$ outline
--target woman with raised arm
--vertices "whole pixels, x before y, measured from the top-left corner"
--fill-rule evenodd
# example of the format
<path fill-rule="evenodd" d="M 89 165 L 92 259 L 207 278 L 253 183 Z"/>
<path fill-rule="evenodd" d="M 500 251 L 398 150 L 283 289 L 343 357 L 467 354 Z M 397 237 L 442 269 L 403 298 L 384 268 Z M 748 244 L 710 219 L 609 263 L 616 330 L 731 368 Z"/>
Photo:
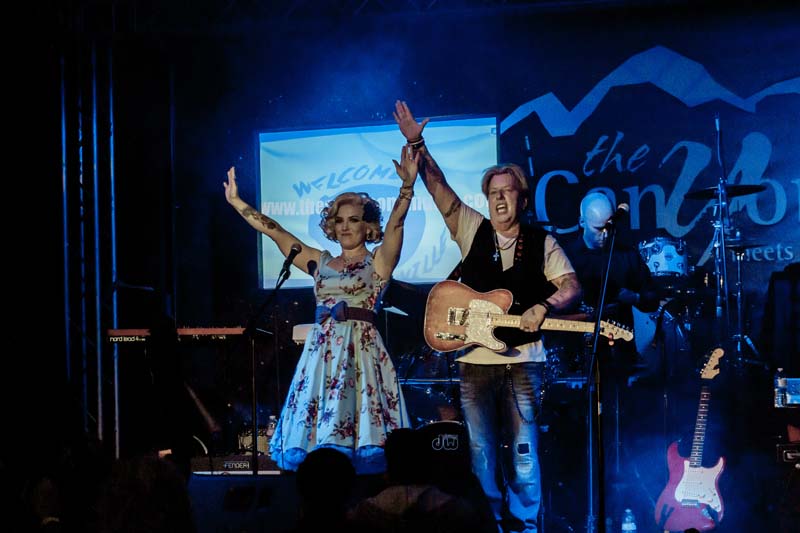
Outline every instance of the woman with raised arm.
<path fill-rule="evenodd" d="M 335 256 L 329 251 L 316 249 L 301 242 L 272 219 L 254 209 L 239 197 L 234 168 L 228 170 L 228 181 L 224 184 L 226 199 L 252 227 L 271 238 L 285 256 L 298 244 L 302 247 L 293 260 L 293 264 L 314 278 L 314 289 L 317 305 L 315 322 L 306 339 L 277 428 L 270 443 L 271 458 L 284 470 L 295 470 L 309 452 L 320 447 L 332 447 L 345 453 L 351 458 L 358 473 L 378 473 L 385 470 L 383 447 L 388 433 L 396 428 L 410 426 L 396 371 L 376 326 L 376 308 L 398 262 L 402 246 L 404 221 L 411 202 L 419 158 L 404 146 L 400 163 L 393 161 L 402 185 L 384 231 L 381 227 L 382 215 L 378 202 L 365 193 L 347 192 L 338 195 L 322 210 L 320 226 L 327 237 L 341 246 L 341 253 Z M 367 243 L 381 243 L 370 252 Z"/>

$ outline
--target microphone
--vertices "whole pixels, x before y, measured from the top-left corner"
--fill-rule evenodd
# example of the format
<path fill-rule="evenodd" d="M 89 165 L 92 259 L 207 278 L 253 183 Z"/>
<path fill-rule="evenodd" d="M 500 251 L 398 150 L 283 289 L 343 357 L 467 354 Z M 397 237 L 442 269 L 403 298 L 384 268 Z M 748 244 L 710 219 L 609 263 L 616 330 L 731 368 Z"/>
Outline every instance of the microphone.
<path fill-rule="evenodd" d="M 288 275 L 290 267 L 292 264 L 294 259 L 302 250 L 302 246 L 298 243 L 293 243 L 291 247 L 290 251 L 287 255 L 279 275 L 279 278 L 285 274 Z"/>
<path fill-rule="evenodd" d="M 630 208 L 627 203 L 620 203 L 616 210 L 607 221 L 604 228 L 609 228 L 616 225 L 621 219 L 628 215 Z"/>

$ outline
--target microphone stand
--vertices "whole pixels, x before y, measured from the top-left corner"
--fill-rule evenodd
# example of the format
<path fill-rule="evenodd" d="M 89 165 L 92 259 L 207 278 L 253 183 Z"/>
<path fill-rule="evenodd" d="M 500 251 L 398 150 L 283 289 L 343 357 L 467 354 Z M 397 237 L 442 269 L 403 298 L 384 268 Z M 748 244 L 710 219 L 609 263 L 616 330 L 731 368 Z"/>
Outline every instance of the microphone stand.
<path fill-rule="evenodd" d="M 252 437 L 251 448 L 252 452 L 251 463 L 252 475 L 258 476 L 257 421 L 256 362 L 255 339 L 255 332 L 265 332 L 257 328 L 256 324 L 258 320 L 263 314 L 266 309 L 274 300 L 280 288 L 290 276 L 290 268 L 282 269 L 274 289 L 255 312 L 249 317 L 247 324 L 243 332 L 243 337 L 247 339 L 250 343 L 251 383 L 251 431 Z M 277 357 L 277 349 L 274 357 Z"/>
<path fill-rule="evenodd" d="M 601 406 L 599 386 L 600 382 L 600 372 L 597 357 L 601 324 L 606 295 L 608 279 L 617 231 L 616 224 L 609 224 L 607 228 L 609 233 L 608 248 L 608 260 L 602 276 L 602 281 L 594 326 L 592 347 L 587 377 L 587 415 L 586 419 L 587 437 L 587 495 L 588 503 L 586 533 L 593 533 L 598 525 L 600 533 L 605 533 L 604 487 L 603 478 L 604 460 L 601 434 L 597 442 L 597 469 L 599 476 L 598 490 L 599 516 L 595 517 L 594 507 L 595 503 L 594 487 L 595 475 L 595 438 L 594 433 L 595 417 L 597 417 L 598 433 L 600 427 L 599 418 L 601 411 Z"/>

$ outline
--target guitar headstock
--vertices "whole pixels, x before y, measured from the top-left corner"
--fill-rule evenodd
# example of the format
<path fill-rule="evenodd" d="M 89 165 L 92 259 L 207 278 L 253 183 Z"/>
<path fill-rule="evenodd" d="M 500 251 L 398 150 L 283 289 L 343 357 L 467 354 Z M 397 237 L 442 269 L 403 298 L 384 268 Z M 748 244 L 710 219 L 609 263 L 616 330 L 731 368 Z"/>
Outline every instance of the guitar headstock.
<path fill-rule="evenodd" d="M 615 322 L 601 321 L 600 335 L 607 337 L 612 341 L 620 339 L 626 341 L 631 341 L 634 337 L 632 329 Z"/>
<path fill-rule="evenodd" d="M 706 380 L 710 380 L 717 376 L 720 372 L 719 365 L 718 367 L 719 361 L 724 355 L 724 350 L 721 348 L 716 348 L 707 355 L 707 360 L 700 372 L 701 378 Z"/>

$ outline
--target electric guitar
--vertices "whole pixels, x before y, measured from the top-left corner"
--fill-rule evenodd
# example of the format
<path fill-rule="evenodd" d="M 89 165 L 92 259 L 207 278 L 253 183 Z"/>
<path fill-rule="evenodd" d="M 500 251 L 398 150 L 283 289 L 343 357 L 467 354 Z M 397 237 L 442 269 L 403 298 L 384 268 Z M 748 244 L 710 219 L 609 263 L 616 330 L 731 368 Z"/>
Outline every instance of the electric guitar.
<path fill-rule="evenodd" d="M 441 352 L 453 351 L 472 345 L 479 345 L 500 353 L 506 349 L 506 344 L 495 337 L 493 331 L 495 327 L 511 327 L 520 328 L 521 316 L 504 314 L 512 306 L 513 298 L 512 293 L 504 288 L 482 293 L 478 292 L 461 283 L 450 280 L 445 280 L 434 285 L 429 293 L 426 305 L 424 321 L 424 337 L 427 344 L 434 350 Z M 585 333 L 593 333 L 596 323 L 571 320 L 547 318 L 539 328 L 543 330 L 566 331 Z M 600 334 L 612 340 L 621 339 L 628 341 L 633 340 L 633 333 L 630 329 L 615 323 L 601 321 Z"/>
<path fill-rule="evenodd" d="M 660 529 L 672 531 L 683 531 L 692 527 L 702 531 L 714 529 L 723 518 L 724 508 L 719 492 L 718 481 L 726 462 L 722 456 L 714 467 L 708 468 L 702 467 L 702 458 L 710 397 L 710 392 L 707 384 L 702 385 L 690 457 L 686 459 L 678 454 L 678 442 L 672 442 L 667 451 L 667 460 L 669 472 L 669 479 L 656 504 L 655 517 Z M 725 353 L 721 348 L 716 348 L 711 353 L 701 372 L 701 379 L 708 381 L 719 375 L 718 361 Z"/>

